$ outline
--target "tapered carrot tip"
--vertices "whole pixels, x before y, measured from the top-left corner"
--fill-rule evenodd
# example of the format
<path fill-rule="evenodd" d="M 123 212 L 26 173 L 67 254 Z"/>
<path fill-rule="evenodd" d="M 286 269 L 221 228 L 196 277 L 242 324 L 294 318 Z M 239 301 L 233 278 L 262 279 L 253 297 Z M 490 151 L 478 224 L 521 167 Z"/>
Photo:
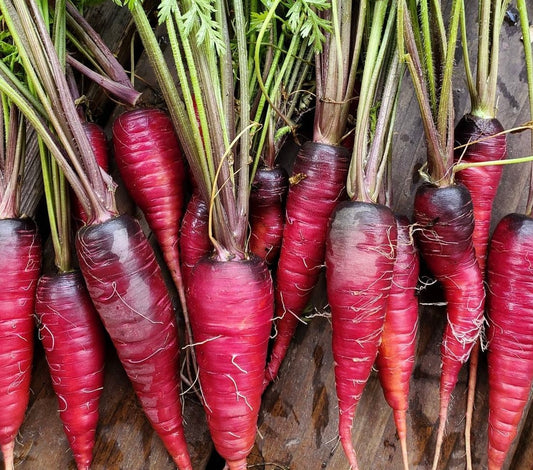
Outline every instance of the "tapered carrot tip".
<path fill-rule="evenodd" d="M 434 459 L 432 467 L 432 470 L 437 470 L 441 452 L 444 436 L 445 427 L 447 416 L 447 410 L 448 408 L 446 403 L 446 406 L 441 408 L 439 419 L 439 425 L 438 429 L 436 447 Z"/>
<path fill-rule="evenodd" d="M 188 453 L 182 453 L 178 455 L 173 457 L 173 459 L 179 470 L 193 470 L 192 464 Z"/>
<path fill-rule="evenodd" d="M 406 410 L 400 410 L 398 409 L 393 411 L 394 420 L 400 442 L 402 454 L 402 459 L 405 470 L 409 470 L 408 458 L 407 445 L 406 414 Z"/>
<path fill-rule="evenodd" d="M 247 462 L 246 457 L 242 459 L 231 461 L 227 461 L 224 470 L 246 470 L 247 468 Z"/>
<path fill-rule="evenodd" d="M 14 470 L 14 440 L 6 444 L 2 444 L 1 448 L 4 460 L 4 466 L 5 470 Z"/>
<path fill-rule="evenodd" d="M 341 443 L 343 447 L 346 456 L 350 465 L 350 470 L 359 470 L 358 464 L 357 462 L 355 450 L 354 450 L 351 438 L 351 432 L 350 436 L 340 437 Z"/>

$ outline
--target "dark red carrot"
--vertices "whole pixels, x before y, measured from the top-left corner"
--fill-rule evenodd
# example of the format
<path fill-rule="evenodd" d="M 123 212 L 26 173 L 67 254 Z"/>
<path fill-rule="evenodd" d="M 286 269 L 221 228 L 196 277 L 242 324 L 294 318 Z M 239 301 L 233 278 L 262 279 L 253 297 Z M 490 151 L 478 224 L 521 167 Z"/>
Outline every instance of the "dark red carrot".
<path fill-rule="evenodd" d="M 263 383 L 267 348 L 271 327 L 273 308 L 273 290 L 271 277 L 267 267 L 262 259 L 253 255 L 247 259 L 224 261 L 213 258 L 204 257 L 198 262 L 193 270 L 187 293 L 199 372 L 200 385 L 209 428 L 217 451 L 225 460 L 230 470 L 243 470 L 247 468 L 246 459 L 254 444 Z"/>
<path fill-rule="evenodd" d="M 355 451 L 352 443 L 351 432 L 355 411 L 369 376 L 377 354 L 383 327 L 394 267 L 397 232 L 394 216 L 388 206 L 356 201 L 340 203 L 333 215 L 326 243 L 326 270 L 327 292 L 332 318 L 332 348 L 335 365 L 336 390 L 339 403 L 339 431 L 340 439 L 352 469 L 358 469 Z"/>
<path fill-rule="evenodd" d="M 140 224 L 126 214 L 101 223 L 85 226 L 77 232 L 76 247 L 82 272 L 91 298 L 109 334 L 146 415 L 180 470 L 192 468 L 183 433 L 181 405 L 179 397 L 180 382 L 178 337 L 176 320 L 171 301 L 153 251 L 142 231 Z"/>
<path fill-rule="evenodd" d="M 186 169 L 171 120 L 164 111 L 152 108 L 128 111 L 120 115 L 113 124 L 113 142 L 115 159 L 121 176 L 128 191 L 143 213 L 161 248 L 166 262 L 178 289 L 182 289 L 181 273 L 179 263 L 178 243 L 179 227 L 185 202 Z"/>
<path fill-rule="evenodd" d="M 311 297 L 312 291 L 316 284 L 324 261 L 326 233 L 329 218 L 338 203 L 343 197 L 349 162 L 349 151 L 343 147 L 311 142 L 306 142 L 298 152 L 292 173 L 286 205 L 286 217 L 282 243 L 276 277 L 276 335 L 269 363 L 266 372 L 266 384 L 275 379 L 301 316 Z"/>
<path fill-rule="evenodd" d="M 529 397 L 533 378 L 533 299 L 531 293 L 533 289 L 532 263 L 533 259 L 533 219 L 524 215 L 516 214 L 509 214 L 502 219 L 497 226 L 491 239 L 487 263 L 488 343 L 489 402 L 488 455 L 488 470 L 501 469 L 518 430 L 518 426 Z"/>
<path fill-rule="evenodd" d="M 109 168 L 109 155 L 107 138 L 103 129 L 96 123 L 84 121 L 83 124 L 83 128 L 93 149 L 96 160 L 98 164 L 104 171 L 108 172 Z M 73 215 L 74 219 L 78 225 L 85 224 L 88 222 L 87 214 L 77 198 L 73 197 L 72 199 L 73 203 Z"/>
<path fill-rule="evenodd" d="M 37 287 L 35 311 L 38 320 L 39 336 L 43 345 L 52 380 L 52 384 L 59 401 L 59 414 L 78 469 L 90 469 L 99 413 L 98 409 L 100 397 L 103 390 L 105 345 L 103 329 L 96 311 L 90 298 L 81 275 L 78 270 L 51 276 L 41 276 Z"/>
<path fill-rule="evenodd" d="M 250 196 L 250 234 L 249 247 L 250 251 L 265 259 L 268 265 L 272 266 L 277 260 L 281 245 L 283 232 L 285 200 L 289 184 L 287 172 L 279 165 L 272 168 L 263 167 L 258 169 L 255 175 Z"/>
<path fill-rule="evenodd" d="M 179 242 L 181 265 L 182 274 L 185 287 L 188 286 L 191 273 L 196 263 L 204 256 L 208 254 L 212 247 L 208 234 L 208 208 L 198 192 L 194 191 L 191 198 L 188 203 L 185 213 L 182 220 L 180 231 Z"/>
<path fill-rule="evenodd" d="M 433 468 L 436 468 L 440 453 L 451 395 L 455 387 L 461 367 L 468 359 L 471 351 L 479 336 L 483 322 L 483 315 L 485 295 L 482 276 L 474 251 L 472 240 L 474 225 L 472 203 L 469 193 L 465 186 L 459 184 L 443 187 L 424 184 L 416 192 L 414 206 L 414 217 L 418 227 L 416 233 L 422 255 L 428 267 L 438 281 L 442 283 L 447 304 L 447 322 L 441 346 L 442 367 L 440 385 L 440 398 L 439 425 L 436 451 Z"/>
<path fill-rule="evenodd" d="M 376 361 L 378 376 L 386 399 L 389 405 L 393 410 L 396 427 L 401 446 L 405 470 L 409 468 L 407 449 L 407 431 L 406 414 L 409 407 L 409 384 L 415 361 L 416 339 L 418 324 L 418 301 L 416 293 L 419 271 L 419 258 L 410 231 L 411 227 L 406 217 L 397 217 L 397 237 L 396 260 L 394 265 L 392 282 L 381 342 Z"/>
<path fill-rule="evenodd" d="M 36 226 L 30 219 L 1 219 L 0 224 L 0 259 L 2 259 L 2 268 L 0 272 L 0 351 L 0 413 L 0 443 L 4 459 L 4 469 L 14 469 L 13 454 L 16 435 L 22 423 L 29 399 L 30 381 L 34 343 L 34 322 L 33 317 L 36 286 L 41 264 L 41 248 Z"/>

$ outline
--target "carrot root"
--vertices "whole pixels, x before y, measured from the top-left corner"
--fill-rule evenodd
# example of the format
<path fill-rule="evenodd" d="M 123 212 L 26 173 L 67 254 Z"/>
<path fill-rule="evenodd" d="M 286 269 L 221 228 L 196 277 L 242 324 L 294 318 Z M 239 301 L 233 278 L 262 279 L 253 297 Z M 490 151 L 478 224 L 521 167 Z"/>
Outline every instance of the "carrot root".
<path fill-rule="evenodd" d="M 14 447 L 15 441 L 13 440 L 9 442 L 9 443 L 1 445 L 1 449 L 3 456 L 4 462 L 4 466 L 5 470 L 14 470 Z"/>
<path fill-rule="evenodd" d="M 123 215 L 99 224 L 86 226 L 79 231 L 76 238 L 76 247 L 82 273 L 95 306 L 115 346 L 119 357 L 147 417 L 180 470 L 191 470 L 192 466 L 184 437 L 180 397 L 179 362 L 179 350 L 176 317 L 159 265 L 138 221 L 127 215 Z"/>
<path fill-rule="evenodd" d="M 358 468 L 352 441 L 351 431 L 356 410 L 378 352 L 393 275 L 393 269 L 396 256 L 397 228 L 395 219 L 389 208 L 380 205 L 356 201 L 341 202 L 334 211 L 326 241 L 326 277 L 327 293 L 331 309 L 332 329 L 332 348 L 335 365 L 335 380 L 339 409 L 339 436 L 345 453 L 352 469 Z"/>
<path fill-rule="evenodd" d="M 248 259 L 223 260 L 205 257 L 198 262 L 191 273 L 191 280 L 187 292 L 187 301 L 190 308 L 192 327 L 204 408 L 212 439 L 217 451 L 226 461 L 231 469 L 246 468 L 246 459 L 255 442 L 257 422 L 260 407 L 267 351 L 273 312 L 273 293 L 272 280 L 265 261 L 252 254 Z"/>
<path fill-rule="evenodd" d="M 332 213 L 345 194 L 345 185 L 349 162 L 349 154 L 347 148 L 314 142 L 307 142 L 299 149 L 293 169 L 286 201 L 286 215 L 281 249 L 276 274 L 276 333 L 270 359 L 265 374 L 265 387 L 276 378 L 303 311 L 311 298 L 312 292 L 318 280 L 324 262 L 325 244 L 328 222 Z"/>

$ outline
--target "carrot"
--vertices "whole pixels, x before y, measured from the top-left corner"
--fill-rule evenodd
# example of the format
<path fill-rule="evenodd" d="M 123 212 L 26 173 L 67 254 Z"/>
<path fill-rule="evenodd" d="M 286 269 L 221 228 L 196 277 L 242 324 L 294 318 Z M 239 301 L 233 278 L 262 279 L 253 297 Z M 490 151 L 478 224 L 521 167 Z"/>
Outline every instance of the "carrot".
<path fill-rule="evenodd" d="M 418 229 L 416 233 L 422 255 L 429 269 L 438 281 L 442 283 L 447 304 L 447 322 L 441 346 L 442 363 L 440 385 L 440 395 L 439 426 L 434 467 L 438 461 L 452 391 L 455 387 L 460 369 L 467 360 L 479 336 L 483 322 L 483 315 L 485 295 L 482 276 L 475 255 L 472 240 L 474 225 L 472 203 L 469 192 L 464 186 L 459 184 L 440 188 L 430 184 L 424 184 L 417 190 L 414 203 L 414 216 Z"/>
<path fill-rule="evenodd" d="M 0 255 L 3 267 L 0 273 L 0 354 L 0 435 L 0 443 L 4 459 L 4 468 L 10 470 L 14 468 L 13 454 L 16 435 L 22 423 L 29 399 L 31 370 L 34 344 L 34 325 L 33 316 L 36 284 L 40 272 L 41 260 L 41 248 L 36 226 L 30 219 L 6 219 L 0 220 Z"/>
<path fill-rule="evenodd" d="M 492 162 L 506 158 L 506 140 L 501 123 L 496 119 L 497 109 L 497 91 L 500 33 L 504 17 L 503 12 L 506 3 L 494 2 L 490 0 L 479 0 L 475 6 L 478 15 L 477 50 L 477 63 L 475 80 L 471 70 L 466 33 L 466 11 L 461 11 L 462 40 L 465 72 L 471 103 L 471 111 L 462 117 L 455 128 L 455 160 L 459 165 L 474 162 Z M 464 184 L 471 193 L 475 222 L 473 236 L 473 242 L 481 273 L 485 273 L 486 254 L 489 237 L 492 207 L 502 174 L 502 168 L 499 164 L 481 167 L 472 167 L 456 172 L 456 181 Z M 479 357 L 480 344 L 476 343 L 470 358 L 467 403 L 465 418 L 465 439 L 467 470 L 472 470 L 471 445 L 471 431 Z"/>
<path fill-rule="evenodd" d="M 191 321 L 199 370 L 199 377 L 209 428 L 217 451 L 226 460 L 229 470 L 247 469 L 246 458 L 254 446 L 258 414 L 260 407 L 265 364 L 273 311 L 273 293 L 272 282 L 268 269 L 262 259 L 253 255 L 246 259 L 235 259 L 228 261 L 206 257 L 202 258 L 193 269 L 187 293 L 187 300 L 190 307 Z"/>
<path fill-rule="evenodd" d="M 185 213 L 182 219 L 180 231 L 179 242 L 182 275 L 185 287 L 189 286 L 189 279 L 192 271 L 197 262 L 212 249 L 211 243 L 208 236 L 208 208 L 198 192 L 194 191 L 187 205 Z"/>
<path fill-rule="evenodd" d="M 378 351 L 392 279 L 397 235 L 396 222 L 390 209 L 381 205 L 357 201 L 341 202 L 333 214 L 326 243 L 326 276 L 328 300 L 331 308 L 332 328 L 332 348 L 335 365 L 336 390 L 339 403 L 339 431 L 340 439 L 352 469 L 358 469 L 355 451 L 352 444 L 351 431 L 356 408 L 368 379 Z"/>
<path fill-rule="evenodd" d="M 116 163 L 125 185 L 135 202 L 142 211 L 162 250 L 165 259 L 178 290 L 183 290 L 179 260 L 178 243 L 179 227 L 184 208 L 185 198 L 186 170 L 170 118 L 163 110 L 153 109 L 140 109 L 124 112 L 113 122 L 113 144 Z"/>
<path fill-rule="evenodd" d="M 292 177 L 286 204 L 286 217 L 281 248 L 276 277 L 276 334 L 265 378 L 267 384 L 276 378 L 281 365 L 302 314 L 311 297 L 312 291 L 317 282 L 324 260 L 326 235 L 328 221 L 337 204 L 343 197 L 349 161 L 348 150 L 342 147 L 306 141 L 298 152 L 292 172 Z"/>
<path fill-rule="evenodd" d="M 98 406 L 103 387 L 105 345 L 103 329 L 79 271 L 40 277 L 37 287 L 35 311 L 38 322 L 39 336 L 43 345 L 52 380 L 52 384 L 59 401 L 59 414 L 78 469 L 90 469 L 99 413 Z"/>
<path fill-rule="evenodd" d="M 288 176 L 285 170 L 278 165 L 271 169 L 267 167 L 259 168 L 256 172 L 250 196 L 250 235 L 249 248 L 251 252 L 265 259 L 270 266 L 274 264 L 278 257 L 281 245 L 283 232 L 285 200 L 288 188 Z"/>
<path fill-rule="evenodd" d="M 400 54 L 406 61 L 418 100 L 427 144 L 427 182 L 417 189 L 414 204 L 414 218 L 417 228 L 416 232 L 421 254 L 436 279 L 441 282 L 447 304 L 447 322 L 441 345 L 441 364 L 439 419 L 435 452 L 432 469 L 436 470 L 441 452 L 449 404 L 461 367 L 468 359 L 481 331 L 485 296 L 482 273 L 477 262 L 472 240 L 474 225 L 472 200 L 468 189 L 463 185 L 454 181 L 454 136 L 453 83 L 454 57 L 460 22 L 464 18 L 463 1 L 453 0 L 446 33 L 442 11 L 437 3 L 423 9 L 417 15 L 416 9 L 408 7 L 406 0 L 399 0 L 399 18 L 402 31 L 400 49 Z"/>
<path fill-rule="evenodd" d="M 529 293 L 532 287 L 531 258 L 531 245 L 533 237 L 533 219 L 522 214 L 509 214 L 500 221 L 495 230 L 491 239 L 487 263 L 487 278 L 488 330 L 487 328 L 489 388 L 488 470 L 501 469 L 513 441 L 517 434 L 519 423 L 528 400 L 533 380 L 533 303 Z"/>
<path fill-rule="evenodd" d="M 455 179 L 466 186 L 471 195 L 474 213 L 474 221 L 473 242 L 480 269 L 484 272 L 493 203 L 497 192 L 503 169 L 502 165 L 489 165 L 487 166 L 466 168 L 456 173 Z M 506 134 L 500 134 L 504 129 L 500 122 L 496 119 L 481 118 L 471 114 L 467 114 L 460 120 L 455 129 L 455 160 L 462 163 L 502 160 L 506 157 Z"/>
<path fill-rule="evenodd" d="M 474 220 L 473 243 L 477 261 L 484 276 L 485 270 L 487 249 L 489 238 L 493 203 L 498 189 L 503 169 L 501 165 L 490 165 L 481 167 L 471 167 L 457 172 L 455 177 L 457 181 L 463 184 L 468 188 L 472 199 Z M 466 114 L 459 122 L 455 128 L 455 158 L 456 162 L 464 163 L 501 160 L 505 158 L 507 153 L 505 134 L 496 135 L 503 131 L 503 126 L 496 118 L 480 117 L 473 114 Z M 470 358 L 466 416 L 465 423 L 465 440 L 467 456 L 467 468 L 472 469 L 471 456 L 471 431 L 480 348 L 478 341 L 472 350 Z"/>
<path fill-rule="evenodd" d="M 395 422 L 402 449 L 402 454 L 405 469 L 409 469 L 407 449 L 407 432 L 406 413 L 408 409 L 409 387 L 410 378 L 415 364 L 416 339 L 418 324 L 418 302 L 415 290 L 418 282 L 419 266 L 419 258 L 411 236 L 409 222 L 406 217 L 396 217 L 397 237 L 396 260 L 394 265 L 392 281 L 382 337 L 382 341 L 379 347 L 376 365 L 380 382 L 386 399 L 389 405 L 393 410 Z"/>
<path fill-rule="evenodd" d="M 88 139 L 93 148 L 95 157 L 98 164 L 104 171 L 108 172 L 109 168 L 109 157 L 107 137 L 106 136 L 103 129 L 97 124 L 92 122 L 84 121 L 83 126 Z M 72 199 L 73 203 L 73 215 L 74 219 L 79 226 L 89 221 L 85 211 L 77 198 L 73 197 Z"/>
<path fill-rule="evenodd" d="M 76 237 L 76 247 L 82 272 L 91 298 L 109 334 L 146 415 L 180 470 L 192 469 L 183 433 L 181 405 L 179 397 L 180 382 L 179 373 L 179 352 L 177 326 L 171 301 L 153 251 L 143 233 L 139 223 L 127 215 L 122 215 L 103 222 L 86 226 L 79 230 Z"/>

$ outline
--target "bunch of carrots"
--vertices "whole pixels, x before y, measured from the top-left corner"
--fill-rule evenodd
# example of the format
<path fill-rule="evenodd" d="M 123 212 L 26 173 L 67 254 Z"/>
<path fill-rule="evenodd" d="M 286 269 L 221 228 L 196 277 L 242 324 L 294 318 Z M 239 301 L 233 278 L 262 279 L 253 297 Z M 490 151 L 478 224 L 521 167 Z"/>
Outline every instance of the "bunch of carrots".
<path fill-rule="evenodd" d="M 448 322 L 442 336 L 439 423 L 432 469 L 438 469 L 448 411 L 461 368 L 469 362 L 469 393 L 465 424 L 466 466 L 472 468 L 470 436 L 479 354 L 487 348 L 489 371 L 489 470 L 502 469 L 524 411 L 533 380 L 533 305 L 526 293 L 533 284 L 531 261 L 533 189 L 524 214 L 510 214 L 499 222 L 489 243 L 492 206 L 502 173 L 502 165 L 527 161 L 506 159 L 506 131 L 496 117 L 499 37 L 508 0 L 479 0 L 476 70 L 471 70 L 465 23 L 467 7 L 462 0 L 451 0 L 447 19 L 439 1 L 377 0 L 273 0 L 269 1 L 163 0 L 157 5 L 157 21 L 168 37 L 170 55 L 161 49 L 149 12 L 140 0 L 128 0 L 120 7 L 129 9 L 164 101 L 159 108 L 145 106 L 125 70 L 70 0 L 0 0 L 0 137 L 0 257 L 6 265 L 0 271 L 0 439 L 5 469 L 13 469 L 16 437 L 28 407 L 35 328 L 44 348 L 65 431 L 78 470 L 91 468 L 105 368 L 106 334 L 111 340 L 147 418 L 179 470 L 194 469 L 184 435 L 181 394 L 183 383 L 200 397 L 216 451 L 231 469 L 245 469 L 254 444 L 262 394 L 277 377 L 299 323 L 303 323 L 321 273 L 325 271 L 326 292 L 330 312 L 340 441 L 351 469 L 359 469 L 351 432 L 357 407 L 374 366 L 394 416 L 405 470 L 410 468 L 407 428 L 410 380 L 416 357 L 420 260 L 444 289 Z M 402 79 L 408 75 L 415 90 L 427 144 L 427 161 L 413 202 L 414 214 L 395 214 L 392 175 L 395 120 Z M 125 108 L 111 124 L 109 143 L 105 131 L 86 117 L 91 115 L 79 89 L 88 79 Z M 455 124 L 452 77 L 460 36 L 472 110 Z M 34 222 L 37 203 L 25 193 L 38 180 L 43 187 L 48 229 L 40 231 Z M 121 210 L 116 197 L 117 175 L 137 207 L 143 223 Z M 524 43 L 533 116 L 533 57 L 529 40 Z M 526 1 L 517 1 L 524 37 L 529 37 Z M 43 233 L 50 241 L 53 260 L 43 258 Z M 289 141 L 298 148 L 293 163 L 285 153 Z M 145 231 L 153 233 L 155 244 L 149 243 Z"/>

